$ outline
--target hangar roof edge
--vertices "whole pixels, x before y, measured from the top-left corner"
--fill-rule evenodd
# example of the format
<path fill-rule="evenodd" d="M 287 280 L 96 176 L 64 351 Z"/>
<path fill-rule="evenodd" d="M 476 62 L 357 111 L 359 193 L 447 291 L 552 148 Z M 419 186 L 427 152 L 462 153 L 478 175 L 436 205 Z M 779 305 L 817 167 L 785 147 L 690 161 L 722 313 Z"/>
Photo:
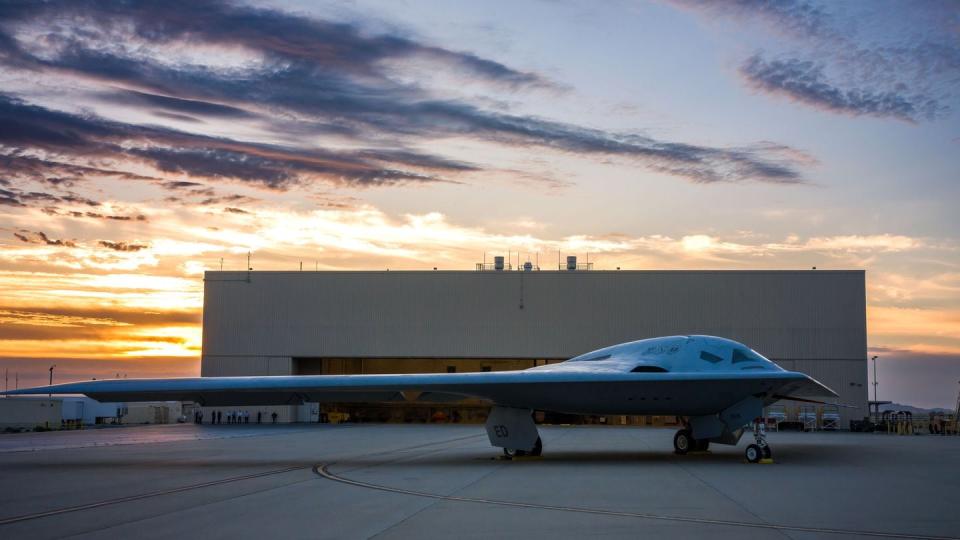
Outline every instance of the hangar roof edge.
<path fill-rule="evenodd" d="M 387 270 L 382 270 L 255 270 L 251 271 L 237 270 L 205 270 L 205 275 L 244 275 L 248 273 L 259 275 L 273 275 L 288 274 L 292 275 L 307 274 L 322 274 L 326 275 L 337 274 L 456 274 L 505 275 L 524 274 L 528 275 L 545 274 L 553 275 L 558 274 L 583 275 L 598 274 L 815 274 L 819 273 L 834 274 L 842 273 L 865 274 L 866 269 L 839 269 L 825 270 L 791 269 L 769 270 L 688 270 L 684 269 L 674 270 L 591 270 L 587 271 L 555 270 L 522 271 L 518 270 L 500 271 L 448 270 Z"/>

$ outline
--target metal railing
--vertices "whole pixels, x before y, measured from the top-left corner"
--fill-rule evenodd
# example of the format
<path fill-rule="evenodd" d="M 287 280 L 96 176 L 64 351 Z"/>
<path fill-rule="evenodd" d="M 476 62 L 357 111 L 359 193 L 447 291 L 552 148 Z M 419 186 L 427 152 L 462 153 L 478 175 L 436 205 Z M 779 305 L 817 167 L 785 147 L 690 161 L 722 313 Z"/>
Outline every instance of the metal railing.
<path fill-rule="evenodd" d="M 476 263 L 476 271 L 510 271 L 513 269 L 511 263 L 503 263 L 502 268 L 497 268 L 495 263 Z"/>

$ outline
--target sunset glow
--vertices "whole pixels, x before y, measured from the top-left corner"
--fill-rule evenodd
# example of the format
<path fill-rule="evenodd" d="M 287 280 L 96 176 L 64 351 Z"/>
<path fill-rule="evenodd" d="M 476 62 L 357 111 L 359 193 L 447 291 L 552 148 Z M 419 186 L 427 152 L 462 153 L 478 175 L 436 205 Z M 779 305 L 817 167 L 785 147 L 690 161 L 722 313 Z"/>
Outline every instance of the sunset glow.
<path fill-rule="evenodd" d="M 62 2 L 0 12 L 0 364 L 27 382 L 44 382 L 50 362 L 74 376 L 199 374 L 204 270 L 244 270 L 249 252 L 254 270 L 473 269 L 476 262 L 508 254 L 553 270 L 560 255 L 588 256 L 595 269 L 866 269 L 870 351 L 892 362 L 937 362 L 945 377 L 960 378 L 960 256 L 958 252 L 960 43 L 957 9 L 932 3 L 865 16 L 855 4 L 839 6 L 810 27 L 773 8 L 755 13 L 680 0 L 599 7 L 587 16 L 566 3 L 497 18 L 494 9 L 444 2 L 411 10 L 390 2 L 249 4 L 212 1 L 201 16 L 193 3 L 138 8 Z"/>

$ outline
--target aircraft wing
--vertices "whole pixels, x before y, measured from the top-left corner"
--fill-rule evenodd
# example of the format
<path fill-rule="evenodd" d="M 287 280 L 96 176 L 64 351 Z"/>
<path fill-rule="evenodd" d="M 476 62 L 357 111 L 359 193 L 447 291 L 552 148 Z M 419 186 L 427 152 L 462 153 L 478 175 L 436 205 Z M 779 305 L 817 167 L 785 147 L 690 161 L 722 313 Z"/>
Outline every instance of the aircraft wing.
<path fill-rule="evenodd" d="M 299 404 L 309 402 L 449 401 L 464 398 L 481 398 L 502 405 L 566 412 L 580 412 L 590 410 L 603 414 L 612 400 L 637 395 L 670 396 L 674 405 L 703 400 L 703 396 L 763 394 L 807 398 L 836 397 L 835 392 L 804 374 L 786 371 L 755 373 L 657 373 L 578 372 L 528 370 L 522 371 L 441 374 L 270 376 L 155 379 L 127 379 L 78 382 L 3 392 L 8 395 L 83 394 L 102 402 L 175 401 L 193 401 L 207 406 Z"/>

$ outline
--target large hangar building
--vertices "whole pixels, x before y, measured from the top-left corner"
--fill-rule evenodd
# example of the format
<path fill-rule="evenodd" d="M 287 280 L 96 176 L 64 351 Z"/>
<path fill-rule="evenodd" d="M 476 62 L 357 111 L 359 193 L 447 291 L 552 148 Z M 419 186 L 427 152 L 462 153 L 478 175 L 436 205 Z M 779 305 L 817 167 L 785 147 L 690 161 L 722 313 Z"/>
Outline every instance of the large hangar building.
<path fill-rule="evenodd" d="M 840 409 L 840 427 L 867 415 L 867 363 L 864 271 L 531 271 L 478 271 L 322 271 L 264 272 L 209 271 L 205 276 L 202 365 L 202 376 L 283 375 L 490 371 L 520 369 L 562 360 L 611 344 L 663 335 L 711 334 L 744 342 L 786 369 L 805 372 L 839 392 L 841 402 L 855 407 Z M 265 420 L 277 411 L 279 421 L 314 421 L 330 411 L 348 412 L 357 420 L 421 421 L 449 414 L 448 420 L 481 421 L 486 409 L 476 401 L 441 407 L 411 403 L 348 406 L 305 404 L 257 408 Z M 786 414 L 796 419 L 804 404 L 786 403 Z"/>

